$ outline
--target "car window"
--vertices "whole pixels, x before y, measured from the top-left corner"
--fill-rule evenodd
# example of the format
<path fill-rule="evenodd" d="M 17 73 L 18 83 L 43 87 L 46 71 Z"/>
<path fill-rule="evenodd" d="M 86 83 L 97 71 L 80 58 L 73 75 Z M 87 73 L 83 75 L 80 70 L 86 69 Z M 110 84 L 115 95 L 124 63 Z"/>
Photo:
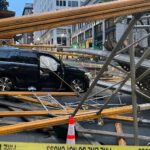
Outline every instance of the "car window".
<path fill-rule="evenodd" d="M 2 61 L 7 60 L 7 62 L 10 57 L 10 51 L 0 51 L 0 60 Z"/>
<path fill-rule="evenodd" d="M 31 64 L 37 64 L 38 62 L 36 55 L 36 54 L 29 52 L 19 52 L 18 56 L 16 60 L 17 62 Z"/>
<path fill-rule="evenodd" d="M 52 71 L 57 71 L 58 67 L 58 63 L 54 58 L 46 56 L 40 56 L 40 68 L 49 69 Z"/>
<path fill-rule="evenodd" d="M 18 52 L 16 51 L 11 51 L 9 56 L 9 58 L 10 56 L 9 61 L 14 62 L 16 62 L 16 58 L 18 57 Z"/>
<path fill-rule="evenodd" d="M 14 59 L 17 55 L 17 53 L 14 49 L 14 51 L 0 51 L 0 60 L 2 61 L 6 60 L 4 61 L 10 61 L 8 62 L 14 61 Z"/>

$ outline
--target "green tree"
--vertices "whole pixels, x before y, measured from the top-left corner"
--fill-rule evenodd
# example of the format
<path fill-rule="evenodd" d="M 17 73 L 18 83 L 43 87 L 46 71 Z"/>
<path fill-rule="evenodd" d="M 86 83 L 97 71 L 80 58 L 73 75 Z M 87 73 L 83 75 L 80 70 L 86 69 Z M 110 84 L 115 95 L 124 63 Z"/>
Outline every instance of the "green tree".
<path fill-rule="evenodd" d="M 8 0 L 0 0 L 0 10 L 7 10 L 7 8 L 9 5 L 10 4 L 6 1 Z"/>

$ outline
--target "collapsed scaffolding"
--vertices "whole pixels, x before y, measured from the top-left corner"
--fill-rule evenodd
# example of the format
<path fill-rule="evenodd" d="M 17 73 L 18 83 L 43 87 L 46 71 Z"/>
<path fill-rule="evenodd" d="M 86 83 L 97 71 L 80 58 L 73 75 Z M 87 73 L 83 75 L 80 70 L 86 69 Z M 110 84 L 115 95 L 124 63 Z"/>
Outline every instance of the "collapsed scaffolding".
<path fill-rule="evenodd" d="M 138 127 L 138 121 L 137 111 L 150 110 L 150 103 L 138 105 L 137 100 L 136 93 L 140 94 L 149 100 L 150 97 L 141 91 L 137 90 L 136 85 L 136 80 L 141 80 L 143 78 L 149 73 L 149 68 L 137 79 L 135 73 L 136 69 L 142 66 L 142 64 L 150 53 L 149 47 L 145 52 L 135 63 L 134 47 L 133 46 L 136 42 L 133 41 L 132 34 L 132 30 L 137 22 L 146 12 L 150 10 L 150 2 L 143 0 L 121 0 L 123 1 L 118 1 L 99 4 L 92 6 L 77 8 L 70 10 L 60 11 L 53 13 L 49 13 L 32 16 L 23 17 L 0 20 L 0 37 L 3 38 L 8 37 L 12 37 L 17 34 L 20 33 L 32 32 L 38 30 L 61 26 L 73 24 L 100 19 L 105 19 L 119 16 L 132 14 L 133 16 L 131 21 L 126 30 L 108 57 L 106 61 L 98 73 L 96 77 L 92 83 L 90 87 L 83 97 L 79 93 L 78 96 L 82 97 L 77 107 L 73 108 L 68 106 L 64 106 L 56 101 L 50 94 L 46 99 L 51 98 L 51 102 L 41 100 L 36 94 L 39 94 L 36 92 L 0 92 L 0 95 L 8 95 L 16 98 L 20 100 L 29 101 L 33 103 L 41 103 L 45 110 L 28 111 L 30 110 L 22 111 L 0 112 L 0 117 L 8 117 L 15 116 L 19 117 L 26 116 L 45 116 L 49 118 L 44 119 L 15 124 L 15 125 L 4 126 L 0 127 L 0 135 L 13 133 L 42 128 L 52 126 L 67 124 L 69 119 L 70 115 L 75 117 L 75 121 L 77 122 L 89 120 L 99 120 L 104 117 L 113 118 L 119 120 L 130 121 L 134 123 L 134 136 L 130 134 L 118 134 L 96 131 L 91 131 L 84 129 L 80 130 L 80 132 L 111 135 L 115 136 L 131 138 L 135 138 L 134 139 L 135 146 L 139 144 L 139 139 L 149 140 L 149 137 L 143 136 L 139 136 Z M 128 72 L 126 72 L 126 77 L 122 81 L 118 83 L 119 87 L 114 90 L 113 92 L 105 102 L 103 106 L 97 106 L 97 108 L 85 110 L 82 109 L 86 102 L 89 98 L 89 95 L 111 62 L 116 57 L 115 56 L 127 50 L 129 50 L 130 61 L 129 62 L 131 70 Z M 132 106 L 124 106 L 112 108 L 106 108 L 106 107 L 112 99 L 120 90 L 129 79 L 131 77 L 132 104 Z M 125 48 L 121 48 L 128 35 L 130 40 L 130 45 Z M 133 117 L 128 117 L 121 115 L 128 113 L 133 113 Z M 106 88 L 106 89 L 92 95 L 94 98 L 94 96 L 103 92 L 111 87 Z M 27 93 L 33 97 L 21 96 L 19 95 L 26 95 Z M 40 95 L 45 95 L 51 93 L 42 93 L 41 91 Z M 70 95 L 70 93 L 66 93 L 65 96 Z M 46 108 L 50 106 L 50 110 Z M 61 93 L 55 93 L 57 94 L 61 95 Z M 115 86 L 116 84 L 112 85 Z"/>

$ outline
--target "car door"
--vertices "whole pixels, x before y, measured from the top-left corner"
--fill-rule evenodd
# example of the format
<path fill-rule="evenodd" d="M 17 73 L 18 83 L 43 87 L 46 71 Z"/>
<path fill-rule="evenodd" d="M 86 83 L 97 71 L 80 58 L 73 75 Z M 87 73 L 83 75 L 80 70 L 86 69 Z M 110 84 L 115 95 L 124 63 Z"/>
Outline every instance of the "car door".
<path fill-rule="evenodd" d="M 59 60 L 56 60 L 58 59 L 50 55 L 42 54 L 41 54 L 39 58 L 40 62 L 40 83 L 43 88 L 59 88 L 61 87 L 61 83 L 62 81 L 58 76 L 62 77 L 61 74 L 62 76 L 62 71 L 61 66 Z"/>
<path fill-rule="evenodd" d="M 38 59 L 37 55 L 34 53 L 26 51 L 19 51 L 15 57 L 13 58 L 12 58 L 15 63 L 14 65 L 13 63 L 13 70 L 17 78 L 21 84 L 21 86 L 36 86 L 38 82 L 39 76 Z"/>

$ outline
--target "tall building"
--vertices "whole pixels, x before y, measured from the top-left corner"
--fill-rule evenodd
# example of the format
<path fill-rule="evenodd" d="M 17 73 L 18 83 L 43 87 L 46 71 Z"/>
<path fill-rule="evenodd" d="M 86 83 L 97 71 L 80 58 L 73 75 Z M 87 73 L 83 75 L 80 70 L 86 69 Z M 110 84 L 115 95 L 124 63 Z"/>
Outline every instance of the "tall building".
<path fill-rule="evenodd" d="M 116 27 L 113 19 L 109 19 L 107 20 L 99 20 L 92 22 L 82 23 L 75 25 L 72 26 L 72 45 L 75 49 L 75 47 L 84 48 L 93 48 L 104 49 L 103 44 L 108 37 L 108 36 L 112 38 L 113 40 L 115 37 L 115 35 Z M 82 6 L 90 5 L 102 2 L 102 0 L 85 0 L 82 4 Z"/>
<path fill-rule="evenodd" d="M 24 44 L 32 44 L 33 42 L 33 33 L 26 33 L 22 34 L 22 37 L 21 42 Z M 23 11 L 22 16 L 26 15 L 30 15 L 33 14 L 33 4 L 31 3 L 26 3 Z"/>
<path fill-rule="evenodd" d="M 90 22 L 77 24 L 72 26 L 72 47 L 77 48 L 93 48 L 103 50 L 106 48 L 103 46 L 105 42 L 106 41 L 110 39 L 111 40 L 119 41 L 119 40 L 123 34 L 127 27 L 132 17 L 130 15 L 126 17 L 118 17 L 113 19 L 99 20 L 98 20 L 94 22 Z M 143 28 L 143 29 L 134 28 L 133 33 L 134 39 L 135 41 L 142 37 L 146 36 L 150 31 Z M 84 0 L 82 4 L 82 6 L 90 5 L 102 2 L 104 2 L 104 0 Z M 145 39 L 140 42 L 139 45 L 145 47 L 150 46 L 150 38 L 146 39 Z M 142 24 L 149 25 L 150 25 L 150 19 L 142 19 Z M 137 25 L 141 24 L 141 22 L 138 22 Z"/>
<path fill-rule="evenodd" d="M 52 29 L 40 31 L 34 33 L 34 43 L 38 44 L 42 43 L 46 44 L 57 45 L 70 46 L 71 40 L 71 26 L 66 26 L 64 27 L 54 28 Z M 62 9 L 70 8 L 75 7 L 79 7 L 81 4 L 81 0 L 34 0 L 33 2 L 33 6 L 34 14 L 39 13 L 45 12 L 56 11 Z"/>

